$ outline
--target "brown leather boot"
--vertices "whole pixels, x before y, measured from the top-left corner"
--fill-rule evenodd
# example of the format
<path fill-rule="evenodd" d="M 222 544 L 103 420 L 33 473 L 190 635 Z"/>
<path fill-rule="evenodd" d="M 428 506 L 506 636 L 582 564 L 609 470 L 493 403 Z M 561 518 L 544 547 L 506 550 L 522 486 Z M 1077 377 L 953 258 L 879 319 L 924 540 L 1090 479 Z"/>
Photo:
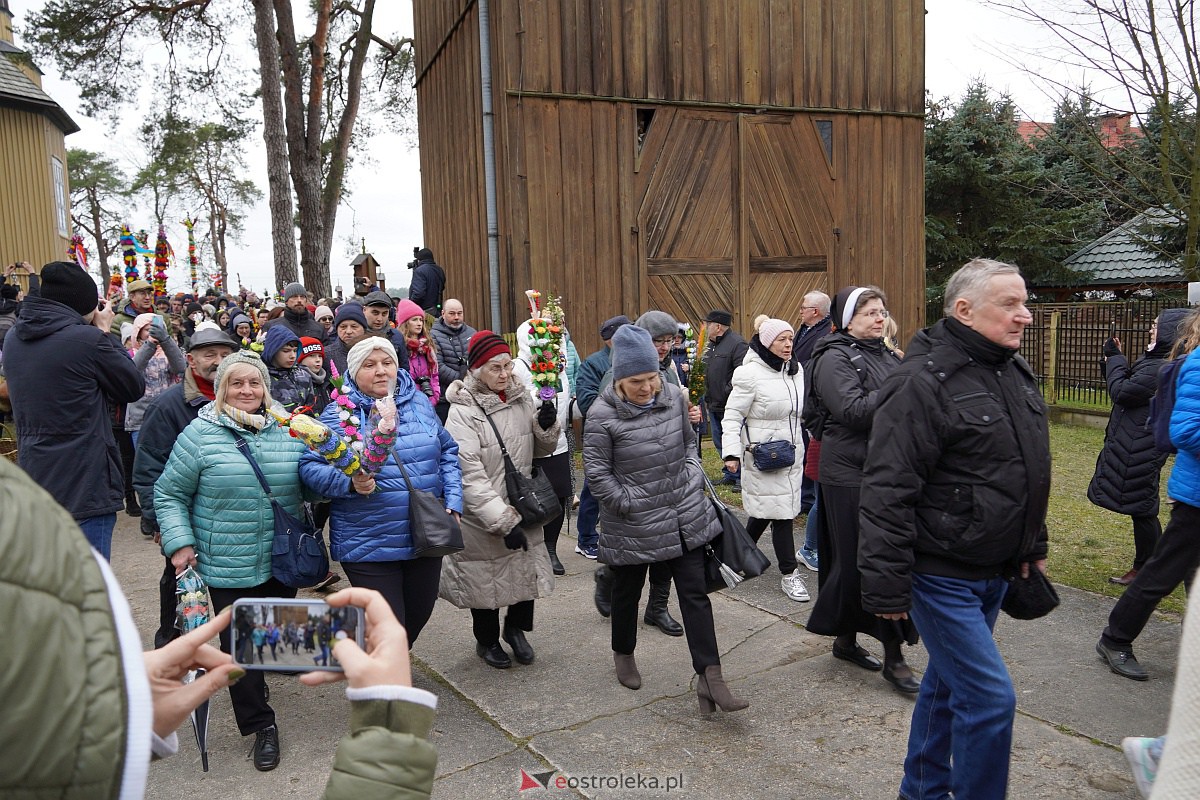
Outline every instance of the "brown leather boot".
<path fill-rule="evenodd" d="M 1123 586 L 1128 586 L 1133 580 L 1138 573 L 1138 569 L 1131 569 L 1123 575 L 1119 577 L 1111 577 L 1108 579 L 1110 583 Z"/>
<path fill-rule="evenodd" d="M 741 710 L 749 707 L 749 702 L 732 695 L 723 678 L 720 665 L 712 665 L 705 668 L 704 673 L 697 676 L 697 696 L 701 712 L 710 713 L 718 706 L 725 712 L 731 712 Z"/>
<path fill-rule="evenodd" d="M 633 654 L 624 654 L 613 651 L 616 674 L 620 683 L 624 686 L 633 690 L 641 689 L 642 681 Z"/>

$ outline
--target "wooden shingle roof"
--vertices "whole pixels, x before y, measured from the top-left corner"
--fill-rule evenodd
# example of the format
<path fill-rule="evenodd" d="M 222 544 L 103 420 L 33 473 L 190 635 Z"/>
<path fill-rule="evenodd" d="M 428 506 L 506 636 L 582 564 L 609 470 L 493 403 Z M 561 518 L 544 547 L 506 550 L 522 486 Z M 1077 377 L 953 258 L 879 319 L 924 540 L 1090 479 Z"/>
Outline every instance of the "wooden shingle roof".
<path fill-rule="evenodd" d="M 43 114 L 47 117 L 66 135 L 80 131 L 79 127 L 63 108 L 41 89 L 6 55 L 0 53 L 0 106 L 17 108 Z"/>

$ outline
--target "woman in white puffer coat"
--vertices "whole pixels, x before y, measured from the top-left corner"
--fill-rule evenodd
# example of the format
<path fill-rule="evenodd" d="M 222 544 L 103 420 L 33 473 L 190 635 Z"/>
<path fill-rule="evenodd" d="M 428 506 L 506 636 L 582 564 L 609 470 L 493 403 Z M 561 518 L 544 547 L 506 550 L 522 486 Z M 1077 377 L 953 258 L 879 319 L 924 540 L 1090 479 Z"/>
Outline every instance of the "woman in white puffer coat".
<path fill-rule="evenodd" d="M 570 407 L 573 387 L 569 379 L 568 372 L 565 368 L 560 374 L 561 390 L 552 401 L 556 410 L 556 418 L 560 427 L 559 438 L 552 455 L 534 459 L 534 465 L 545 472 L 554 488 L 563 510 L 560 514 L 546 523 L 543 530 L 545 543 L 554 575 L 565 575 L 565 569 L 557 555 L 557 545 L 562 527 L 570 508 L 573 494 L 571 457 L 569 452 L 568 433 L 570 429 Z M 527 389 L 536 407 L 543 402 L 538 395 L 539 387 L 535 384 L 530 367 L 533 360 L 530 341 L 534 337 L 531 320 L 527 320 L 518 327 L 515 336 L 518 348 L 517 358 L 513 360 L 513 378 Z"/>
<path fill-rule="evenodd" d="M 723 442 L 723 455 L 726 467 L 733 473 L 741 472 L 743 506 L 749 517 L 747 530 L 756 543 L 770 524 L 777 562 L 782 574 L 781 588 L 786 596 L 799 603 L 811 599 L 798 569 L 793 538 L 793 521 L 801 512 L 804 448 L 801 433 L 801 416 L 804 393 L 803 371 L 792 357 L 794 330 L 785 320 L 761 318 L 742 364 L 735 371 L 722 425 L 730 433 L 738 430 L 739 436 L 728 435 Z M 780 469 L 763 471 L 755 466 L 750 448 L 755 445 L 779 440 L 791 442 L 796 450 L 794 464 Z"/>

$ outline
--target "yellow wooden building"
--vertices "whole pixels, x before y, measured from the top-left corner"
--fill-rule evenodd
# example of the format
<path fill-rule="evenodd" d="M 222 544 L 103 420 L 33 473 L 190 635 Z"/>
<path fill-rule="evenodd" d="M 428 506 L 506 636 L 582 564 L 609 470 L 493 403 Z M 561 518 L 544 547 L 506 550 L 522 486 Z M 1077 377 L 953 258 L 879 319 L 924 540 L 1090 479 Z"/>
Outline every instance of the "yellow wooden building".
<path fill-rule="evenodd" d="M 416 70 L 425 243 L 447 271 L 447 296 L 463 299 L 469 324 L 511 331 L 528 314 L 522 290 L 536 288 L 562 295 L 573 338 L 584 353 L 599 345 L 597 326 L 605 318 L 655 307 L 695 323 L 714 307 L 728 308 L 743 335 L 759 312 L 797 322 L 803 293 L 816 287 L 831 294 L 845 284 L 879 284 L 906 336 L 922 322 L 924 305 L 924 241 L 923 224 L 924 2 L 913 0 L 414 0 Z"/>
<path fill-rule="evenodd" d="M 9 0 L 0 0 L 0 266 L 25 260 L 38 269 L 47 262 L 65 259 L 72 234 L 65 137 L 79 130 L 79 126 L 41 87 L 41 73 L 26 53 L 15 45 Z"/>

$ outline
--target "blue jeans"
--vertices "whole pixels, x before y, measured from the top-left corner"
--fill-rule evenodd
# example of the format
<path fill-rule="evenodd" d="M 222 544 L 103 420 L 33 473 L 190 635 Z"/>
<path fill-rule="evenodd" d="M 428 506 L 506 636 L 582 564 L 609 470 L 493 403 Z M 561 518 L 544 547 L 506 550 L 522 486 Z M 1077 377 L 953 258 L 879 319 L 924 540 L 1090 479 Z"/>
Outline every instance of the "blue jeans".
<path fill-rule="evenodd" d="M 580 500 L 577 518 L 577 539 L 579 547 L 597 546 L 598 542 L 597 526 L 599 515 L 599 504 L 591 492 L 586 479 L 580 492 Z"/>
<path fill-rule="evenodd" d="M 111 561 L 111 542 L 116 520 L 116 513 L 90 517 L 77 522 L 90 545 L 95 549 L 107 560 Z"/>
<path fill-rule="evenodd" d="M 709 416 L 711 439 L 719 457 L 722 456 L 722 429 L 721 425 L 722 415 L 710 412 Z M 722 464 L 722 480 L 731 480 L 735 483 L 740 483 L 740 479 L 739 475 L 732 473 Z"/>
<path fill-rule="evenodd" d="M 817 482 L 813 480 L 814 494 L 812 503 L 806 519 L 805 538 L 803 548 L 812 552 L 817 552 L 818 532 L 819 527 L 818 506 L 818 502 L 819 492 L 815 491 L 817 486 Z"/>
<path fill-rule="evenodd" d="M 913 574 L 911 616 L 930 656 L 914 708 L 900 796 L 906 800 L 943 800 L 952 797 L 976 800 L 1004 800 L 1006 793 L 1016 701 L 1011 679 L 991 633 L 1007 586 L 1003 579 L 969 580 Z"/>

